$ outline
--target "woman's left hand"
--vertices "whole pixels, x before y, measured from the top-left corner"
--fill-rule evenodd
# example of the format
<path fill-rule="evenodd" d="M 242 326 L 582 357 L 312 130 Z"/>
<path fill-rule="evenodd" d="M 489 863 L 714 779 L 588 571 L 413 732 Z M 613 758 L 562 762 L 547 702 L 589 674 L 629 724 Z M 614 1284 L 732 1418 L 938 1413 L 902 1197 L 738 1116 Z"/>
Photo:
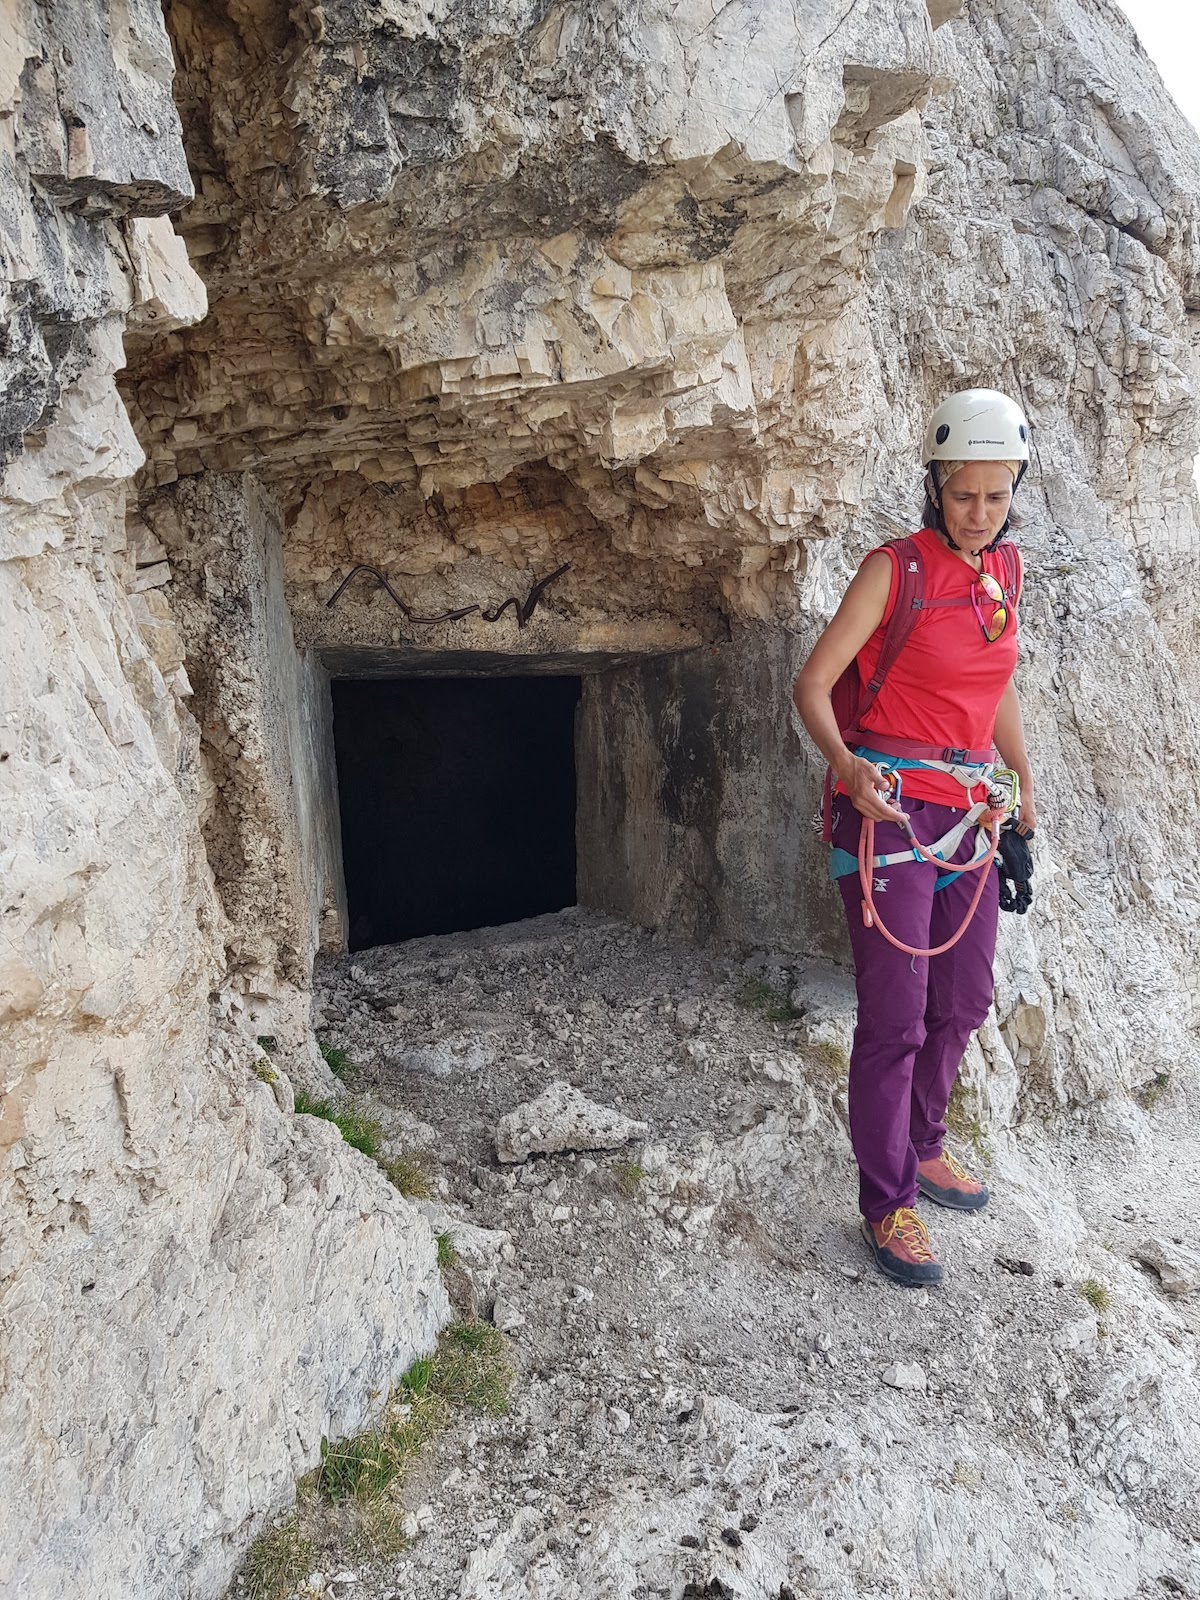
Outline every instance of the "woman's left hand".
<path fill-rule="evenodd" d="M 1016 824 L 1015 831 L 1022 836 L 1029 836 L 1033 834 L 1037 825 L 1037 813 L 1035 799 L 1031 788 L 1026 788 L 1021 794 L 1019 819 Z"/>

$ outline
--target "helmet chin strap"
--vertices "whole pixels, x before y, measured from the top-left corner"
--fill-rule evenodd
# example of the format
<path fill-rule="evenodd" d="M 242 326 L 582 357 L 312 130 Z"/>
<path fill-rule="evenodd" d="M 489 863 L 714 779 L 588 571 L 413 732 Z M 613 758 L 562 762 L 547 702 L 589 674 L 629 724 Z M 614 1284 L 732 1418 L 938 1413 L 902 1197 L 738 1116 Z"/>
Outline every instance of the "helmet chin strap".
<path fill-rule="evenodd" d="M 936 511 L 936 529 L 954 551 L 962 553 L 961 548 L 953 539 L 946 528 L 941 496 L 941 491 L 937 483 L 937 474 L 931 462 L 927 474 L 927 484 L 930 500 Z"/>

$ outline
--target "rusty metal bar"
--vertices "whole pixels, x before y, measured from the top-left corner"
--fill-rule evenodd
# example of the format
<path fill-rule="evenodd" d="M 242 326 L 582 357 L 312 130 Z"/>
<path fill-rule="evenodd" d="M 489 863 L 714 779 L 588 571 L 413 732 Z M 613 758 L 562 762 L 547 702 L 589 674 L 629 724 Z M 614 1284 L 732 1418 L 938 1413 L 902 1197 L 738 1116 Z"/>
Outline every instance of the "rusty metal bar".
<path fill-rule="evenodd" d="M 493 610 L 485 610 L 477 604 L 428 617 L 419 616 L 399 597 L 382 571 L 367 564 L 356 565 L 342 581 L 326 603 L 327 610 L 333 608 L 353 579 L 361 572 L 371 574 L 410 623 L 421 626 L 430 626 L 449 621 L 456 621 L 478 612 L 487 623 L 495 623 L 509 607 L 514 608 L 519 629 L 524 629 L 534 612 L 546 588 L 569 569 L 571 563 L 565 563 L 534 584 L 525 601 L 511 595 Z"/>

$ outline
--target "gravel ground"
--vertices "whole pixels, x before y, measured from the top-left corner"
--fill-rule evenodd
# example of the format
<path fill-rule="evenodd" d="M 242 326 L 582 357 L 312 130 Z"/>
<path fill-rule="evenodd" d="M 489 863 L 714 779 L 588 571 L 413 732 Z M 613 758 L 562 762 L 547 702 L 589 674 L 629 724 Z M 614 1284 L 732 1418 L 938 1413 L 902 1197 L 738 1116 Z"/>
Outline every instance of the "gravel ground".
<path fill-rule="evenodd" d="M 864 1596 L 955 1600 L 1200 1596 L 1200 1385 L 1195 1364 L 1200 1295 L 1169 1298 L 1134 1255 L 1153 1234 L 1187 1269 L 1189 1174 L 1195 1171 L 1194 1071 L 1181 1067 L 1150 1111 L 1124 1099 L 958 1147 L 969 1166 L 987 1162 L 994 1202 L 974 1218 L 923 1207 L 947 1274 L 941 1291 L 903 1291 L 877 1275 L 858 1236 L 854 1175 L 845 1128 L 844 1050 L 853 1013 L 846 978 L 769 956 L 697 951 L 597 914 L 574 910 L 502 928 L 412 942 L 326 963 L 320 972 L 316 1025 L 358 1064 L 354 1092 L 380 1107 L 399 1148 L 426 1159 L 439 1192 L 426 1211 L 459 1241 L 458 1302 L 509 1331 L 518 1375 L 510 1415 L 455 1424 L 410 1477 L 403 1493 L 416 1536 L 403 1556 L 380 1567 L 340 1558 L 301 1593 L 371 1600 L 610 1600 Z M 495 1123 L 557 1079 L 649 1126 L 648 1135 L 619 1150 L 497 1161 Z"/>

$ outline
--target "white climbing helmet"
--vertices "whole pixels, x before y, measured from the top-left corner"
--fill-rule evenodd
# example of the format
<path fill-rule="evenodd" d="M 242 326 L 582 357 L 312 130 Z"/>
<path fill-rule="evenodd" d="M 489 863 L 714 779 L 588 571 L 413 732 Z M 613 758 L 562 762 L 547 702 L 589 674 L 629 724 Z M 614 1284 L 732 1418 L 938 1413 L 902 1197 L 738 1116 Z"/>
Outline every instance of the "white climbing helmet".
<path fill-rule="evenodd" d="M 927 465 L 935 460 L 970 461 L 1010 460 L 1027 464 L 1029 460 L 1029 426 L 1021 407 L 1004 393 L 989 389 L 972 389 L 949 396 L 930 415 L 925 437 L 924 461 Z"/>

